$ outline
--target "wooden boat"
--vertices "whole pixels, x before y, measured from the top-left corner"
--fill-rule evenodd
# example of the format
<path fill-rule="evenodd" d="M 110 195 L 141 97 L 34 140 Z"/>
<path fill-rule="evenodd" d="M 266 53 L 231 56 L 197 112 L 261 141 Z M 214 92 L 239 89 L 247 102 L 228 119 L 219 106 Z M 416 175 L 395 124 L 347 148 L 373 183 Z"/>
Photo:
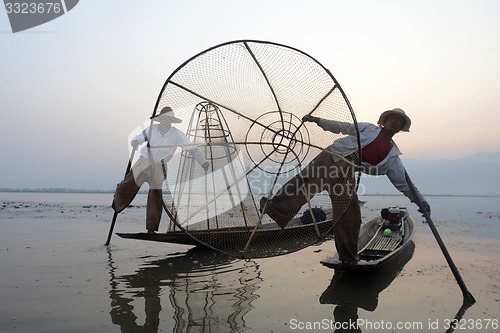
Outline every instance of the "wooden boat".
<path fill-rule="evenodd" d="M 205 229 L 184 231 L 179 229 L 162 233 L 117 233 L 118 236 L 122 238 L 153 241 L 205 247 L 219 250 L 224 253 L 251 258 L 266 257 L 276 255 L 286 254 L 296 249 L 304 247 L 323 240 L 332 238 L 332 223 L 330 216 L 324 220 L 316 223 L 304 223 L 302 218 L 293 218 L 283 230 L 275 223 L 264 224 L 258 228 L 251 226 L 232 227 L 212 229 L 209 230 Z M 243 254 L 243 247 L 250 238 L 254 245 Z"/>
<path fill-rule="evenodd" d="M 362 225 L 358 242 L 359 263 L 353 264 L 340 261 L 337 253 L 331 258 L 320 261 L 325 266 L 336 270 L 351 271 L 364 271 L 378 268 L 390 261 L 400 254 L 410 243 L 414 233 L 414 229 L 413 220 L 405 208 L 392 207 L 382 210 L 381 216 L 374 219 Z"/>
<path fill-rule="evenodd" d="M 226 237 L 231 238 L 237 235 L 247 235 L 249 238 L 255 227 L 234 227 L 232 228 L 222 228 L 211 230 L 191 230 L 189 234 L 180 230 L 171 232 L 161 233 L 117 233 L 118 236 L 124 238 L 145 240 L 190 245 L 198 245 L 203 246 L 205 237 L 213 239 L 215 234 L 222 236 L 217 238 L 222 242 Z M 255 239 L 259 239 L 264 240 L 277 232 L 282 237 L 286 238 L 288 233 L 294 233 L 299 230 L 305 234 L 315 234 L 315 229 L 313 224 L 292 223 L 292 220 L 285 229 L 281 229 L 278 225 L 265 225 L 255 231 Z M 322 235 L 331 228 L 332 220 L 328 220 L 316 223 Z"/>

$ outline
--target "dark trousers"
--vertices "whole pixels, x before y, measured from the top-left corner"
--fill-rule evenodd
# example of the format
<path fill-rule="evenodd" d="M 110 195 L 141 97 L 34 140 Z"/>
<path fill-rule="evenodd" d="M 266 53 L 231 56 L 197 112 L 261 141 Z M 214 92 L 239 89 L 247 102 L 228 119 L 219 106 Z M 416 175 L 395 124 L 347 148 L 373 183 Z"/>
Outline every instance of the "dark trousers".
<path fill-rule="evenodd" d="M 302 206 L 316 194 L 324 191 L 328 192 L 332 205 L 332 220 L 335 225 L 333 230 L 336 247 L 341 261 L 358 261 L 357 246 L 361 221 L 360 207 L 356 191 L 355 169 L 353 165 L 342 160 L 337 162 L 334 161 L 329 151 L 325 150 L 319 154 L 297 175 L 284 184 L 272 199 L 261 199 L 261 212 L 266 213 L 284 229 L 290 220 L 298 213 Z M 347 157 L 347 159 L 356 162 L 356 154 Z"/>
<path fill-rule="evenodd" d="M 158 164 L 151 165 L 148 159 L 141 157 L 139 159 L 125 176 L 123 180 L 117 185 L 114 196 L 113 205 L 116 212 L 119 213 L 129 206 L 137 194 L 141 186 L 146 182 L 148 183 L 150 188 L 148 193 L 146 215 L 146 229 L 149 231 L 158 231 L 162 213 L 163 205 L 162 185 L 166 177 L 166 165 Z"/>

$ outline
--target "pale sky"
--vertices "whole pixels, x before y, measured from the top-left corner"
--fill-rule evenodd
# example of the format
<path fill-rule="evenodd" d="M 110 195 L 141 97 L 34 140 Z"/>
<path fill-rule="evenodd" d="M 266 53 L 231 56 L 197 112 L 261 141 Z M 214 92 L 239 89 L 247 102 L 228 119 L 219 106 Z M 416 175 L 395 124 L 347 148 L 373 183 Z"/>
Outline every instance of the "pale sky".
<path fill-rule="evenodd" d="M 110 189 L 123 177 L 128 157 L 127 138 L 131 131 L 150 116 L 163 83 L 175 69 L 190 57 L 208 48 L 230 40 L 253 39 L 281 43 L 304 51 L 328 68 L 339 82 L 353 106 L 358 121 L 376 122 L 381 111 L 398 107 L 404 109 L 413 121 L 411 132 L 398 134 L 395 139 L 406 158 L 417 159 L 460 158 L 479 152 L 500 151 L 500 93 L 500 0 L 366 1 L 301 1 L 279 0 L 254 1 L 81 0 L 73 10 L 50 22 L 19 33 L 12 33 L 5 10 L 0 9 L 0 112 L 1 122 L 0 141 L 3 146 L 0 187 L 22 188 L 55 187 Z"/>

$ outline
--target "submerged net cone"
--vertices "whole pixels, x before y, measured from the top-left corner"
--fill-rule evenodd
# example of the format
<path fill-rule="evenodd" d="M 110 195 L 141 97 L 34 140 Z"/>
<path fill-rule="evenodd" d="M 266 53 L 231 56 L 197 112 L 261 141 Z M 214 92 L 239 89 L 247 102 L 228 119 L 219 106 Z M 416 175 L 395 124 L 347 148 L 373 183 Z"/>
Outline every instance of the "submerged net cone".
<path fill-rule="evenodd" d="M 205 246 L 235 256 L 250 258 L 274 256 L 299 250 L 331 235 L 332 227 L 348 206 L 351 197 L 334 209 L 327 192 L 320 188 L 314 196 L 309 193 L 310 187 L 300 186 L 294 190 L 307 199 L 290 221 L 283 226 L 261 212 L 263 197 L 272 198 L 285 184 L 293 179 L 319 154 L 335 140 L 346 136 L 324 131 L 313 123 L 303 123 L 301 119 L 308 114 L 349 124 L 358 131 L 353 111 L 341 88 L 331 73 L 312 57 L 296 49 L 270 42 L 244 40 L 229 42 L 213 47 L 194 56 L 173 72 L 164 85 L 157 101 L 153 116 L 166 106 L 171 107 L 183 122 L 175 125 L 202 151 L 211 165 L 206 172 L 187 151 L 180 152 L 169 162 L 163 197 L 166 209 L 171 213 L 165 219 L 169 232 L 183 232 Z M 319 208 L 325 213 L 326 219 L 305 223 L 300 218 L 304 211 Z M 359 134 L 350 144 L 359 151 Z M 344 182 L 352 178 L 352 171 L 340 181 Z M 300 177 L 301 183 L 308 178 Z"/>

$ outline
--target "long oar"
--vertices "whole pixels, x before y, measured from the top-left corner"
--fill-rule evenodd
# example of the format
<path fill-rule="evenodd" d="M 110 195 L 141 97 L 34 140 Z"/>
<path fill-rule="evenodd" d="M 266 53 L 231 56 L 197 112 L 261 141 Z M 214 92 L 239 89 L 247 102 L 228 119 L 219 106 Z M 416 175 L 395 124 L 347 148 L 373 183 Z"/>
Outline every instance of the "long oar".
<path fill-rule="evenodd" d="M 418 194 L 416 189 L 407 172 L 405 170 L 405 176 L 408 184 L 415 198 L 416 198 L 416 202 L 430 227 L 433 234 L 437 242 L 440 247 L 443 254 L 447 261 L 449 266 L 452 271 L 455 278 L 463 293 L 464 302 L 472 303 L 476 302 L 474 298 L 467 288 L 458 270 L 445 246 L 431 218 L 429 212 L 425 208 Z"/>
<path fill-rule="evenodd" d="M 114 227 L 118 214 L 115 210 L 113 216 L 110 228 L 107 239 L 105 245 L 106 246 L 108 246 L 110 243 Z M 125 173 L 126 176 L 130 170 L 132 165 L 132 161 L 134 157 L 135 151 L 136 150 L 135 147 L 133 147 L 128 163 Z"/>

